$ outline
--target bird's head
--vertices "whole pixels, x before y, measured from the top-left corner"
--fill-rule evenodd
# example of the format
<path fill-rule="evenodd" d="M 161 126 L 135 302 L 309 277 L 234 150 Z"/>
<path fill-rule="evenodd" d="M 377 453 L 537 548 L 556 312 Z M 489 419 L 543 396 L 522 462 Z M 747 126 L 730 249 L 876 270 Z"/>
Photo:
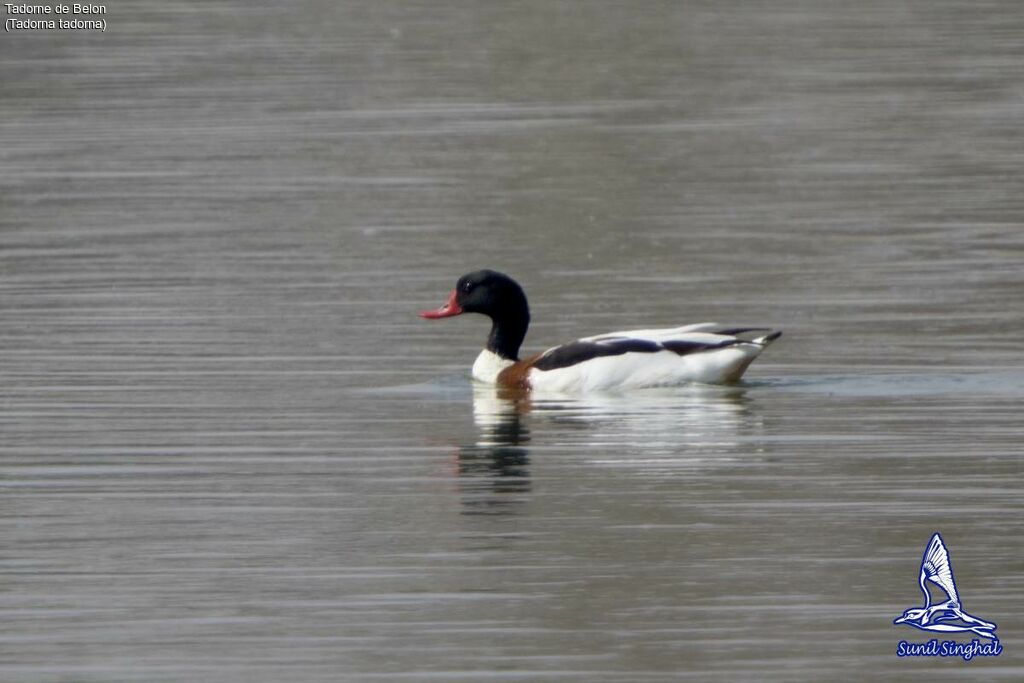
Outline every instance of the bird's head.
<path fill-rule="evenodd" d="M 906 610 L 902 616 L 893 621 L 894 624 L 900 624 L 910 622 L 918 622 L 924 617 L 927 612 L 927 610 L 923 608 L 911 608 Z"/>
<path fill-rule="evenodd" d="M 459 279 L 445 304 L 438 309 L 420 313 L 420 317 L 430 319 L 450 317 L 466 313 L 481 313 L 496 320 L 509 315 L 530 319 L 525 295 L 520 285 L 510 277 L 502 273 L 486 269 L 466 274 Z"/>

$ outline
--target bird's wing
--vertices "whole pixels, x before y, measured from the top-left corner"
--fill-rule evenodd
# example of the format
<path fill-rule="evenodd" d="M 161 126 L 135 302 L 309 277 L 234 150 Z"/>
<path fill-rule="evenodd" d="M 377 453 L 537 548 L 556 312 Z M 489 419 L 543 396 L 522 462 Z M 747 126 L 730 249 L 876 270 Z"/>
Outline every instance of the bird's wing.
<path fill-rule="evenodd" d="M 950 598 L 958 603 L 960 602 L 953 577 L 948 552 L 939 534 L 935 533 L 927 546 L 922 560 L 921 571 L 925 578 L 940 587 Z"/>
<path fill-rule="evenodd" d="M 531 366 L 539 370 L 547 371 L 570 367 L 602 356 L 616 356 L 628 353 L 653 353 L 669 351 L 681 356 L 704 351 L 710 351 L 744 343 L 741 339 L 731 336 L 700 332 L 680 332 L 676 330 L 636 330 L 580 339 L 564 345 L 547 349 Z"/>
<path fill-rule="evenodd" d="M 759 327 L 746 327 L 728 326 L 709 322 L 688 325 L 672 328 L 640 329 L 612 332 L 579 339 L 578 342 L 599 342 L 612 341 L 623 338 L 640 339 L 657 342 L 689 338 L 692 334 L 694 339 L 706 339 L 712 336 L 727 337 L 738 337 L 742 335 L 755 336 L 747 333 L 766 332 L 774 332 L 773 328 Z"/>

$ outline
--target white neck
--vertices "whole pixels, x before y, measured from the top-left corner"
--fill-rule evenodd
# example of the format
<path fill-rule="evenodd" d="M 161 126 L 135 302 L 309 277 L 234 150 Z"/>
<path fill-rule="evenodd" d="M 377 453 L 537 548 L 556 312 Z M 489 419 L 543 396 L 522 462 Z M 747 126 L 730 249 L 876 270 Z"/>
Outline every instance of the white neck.
<path fill-rule="evenodd" d="M 514 361 L 507 359 L 501 357 L 490 350 L 484 349 L 478 356 L 472 368 L 472 377 L 477 380 L 491 384 L 495 384 L 499 373 L 506 368 L 514 364 Z"/>

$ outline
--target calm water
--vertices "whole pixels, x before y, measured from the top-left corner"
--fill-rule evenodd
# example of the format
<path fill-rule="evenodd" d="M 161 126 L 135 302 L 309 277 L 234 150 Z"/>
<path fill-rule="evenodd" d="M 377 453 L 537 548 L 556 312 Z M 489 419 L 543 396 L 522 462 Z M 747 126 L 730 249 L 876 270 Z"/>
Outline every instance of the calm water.
<path fill-rule="evenodd" d="M 413 2 L 110 3 L 107 33 L 7 33 L 0 46 L 0 680 L 21 682 L 224 681 L 795 681 L 974 677 L 1024 679 L 1024 489 L 1022 315 L 1024 295 L 1024 12 L 1017 1 L 991 2 Z M 753 366 L 744 385 L 515 403 L 471 384 L 465 375 L 487 332 L 484 320 L 419 321 L 414 312 L 440 304 L 459 274 L 485 265 L 511 272 L 525 284 L 535 311 L 528 349 L 614 329 L 705 321 L 781 325 L 787 335 Z M 966 610 L 998 624 L 1004 655 L 972 662 L 896 659 L 896 642 L 928 637 L 890 622 L 921 599 L 916 578 L 923 547 L 936 529 L 946 538 Z"/>

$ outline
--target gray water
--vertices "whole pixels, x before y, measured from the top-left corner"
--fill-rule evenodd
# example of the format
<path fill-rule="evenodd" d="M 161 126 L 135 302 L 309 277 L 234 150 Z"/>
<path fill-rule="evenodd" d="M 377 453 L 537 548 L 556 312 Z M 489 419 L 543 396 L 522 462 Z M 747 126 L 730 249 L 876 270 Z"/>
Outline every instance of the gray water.
<path fill-rule="evenodd" d="M 1024 678 L 1024 449 L 1021 434 L 1024 267 L 1024 12 L 1018 2 L 431 2 L 109 3 L 107 32 L 5 32 L 0 51 L 0 680 L 40 682 L 201 681 L 777 681 Z M 483 266 L 506 270 L 525 284 L 535 314 L 528 350 L 607 330 L 707 321 L 780 326 L 787 331 L 736 387 L 691 387 L 580 399 L 513 401 L 471 384 L 466 375 L 487 331 L 479 318 L 424 322 L 414 312 L 441 304 L 458 275 Z M 917 583 L 921 551 L 936 529 L 945 537 L 966 611 L 998 624 L 1004 654 L 970 661 L 896 658 L 897 641 L 932 637 L 891 622 L 922 599 Z"/>

